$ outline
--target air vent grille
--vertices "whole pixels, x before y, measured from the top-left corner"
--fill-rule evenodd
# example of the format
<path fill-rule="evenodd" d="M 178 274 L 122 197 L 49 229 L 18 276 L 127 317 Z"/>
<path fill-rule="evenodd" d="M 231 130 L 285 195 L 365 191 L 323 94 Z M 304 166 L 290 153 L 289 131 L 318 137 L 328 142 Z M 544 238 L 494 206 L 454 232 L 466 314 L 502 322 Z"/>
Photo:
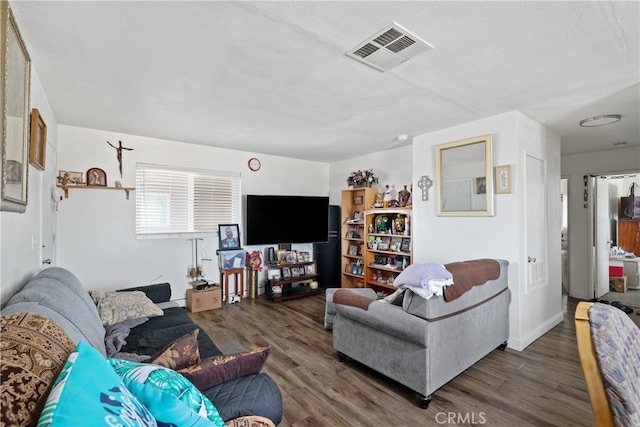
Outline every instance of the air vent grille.
<path fill-rule="evenodd" d="M 346 52 L 346 55 L 375 68 L 382 71 L 388 71 L 416 56 L 433 48 L 433 46 L 412 34 L 394 22 L 392 25 L 379 31 L 352 49 Z"/>

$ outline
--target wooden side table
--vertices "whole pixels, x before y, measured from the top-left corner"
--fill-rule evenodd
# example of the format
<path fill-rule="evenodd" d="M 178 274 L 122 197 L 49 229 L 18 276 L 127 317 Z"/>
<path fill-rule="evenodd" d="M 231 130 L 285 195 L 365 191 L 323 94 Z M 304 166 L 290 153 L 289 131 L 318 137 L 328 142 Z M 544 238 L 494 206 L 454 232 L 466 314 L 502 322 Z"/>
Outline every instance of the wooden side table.
<path fill-rule="evenodd" d="M 224 295 L 226 304 L 230 304 L 229 284 L 229 280 L 232 275 L 235 280 L 235 291 L 239 290 L 239 296 L 241 303 L 244 291 L 244 268 L 233 268 L 231 269 L 220 269 L 220 284 L 224 283 Z"/>

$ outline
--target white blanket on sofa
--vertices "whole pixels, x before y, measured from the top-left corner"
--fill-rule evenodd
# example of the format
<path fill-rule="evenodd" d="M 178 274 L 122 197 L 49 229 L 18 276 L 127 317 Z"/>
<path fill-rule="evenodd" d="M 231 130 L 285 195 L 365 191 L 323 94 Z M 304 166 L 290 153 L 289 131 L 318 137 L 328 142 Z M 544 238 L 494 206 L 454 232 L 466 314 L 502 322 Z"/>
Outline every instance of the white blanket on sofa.
<path fill-rule="evenodd" d="M 411 290 L 418 295 L 425 299 L 428 299 L 435 295 L 443 295 L 443 290 L 445 286 L 449 286 L 453 284 L 453 276 L 442 264 L 430 263 L 418 263 L 410 265 L 397 276 L 394 281 L 394 286 L 402 289 L 406 288 Z"/>

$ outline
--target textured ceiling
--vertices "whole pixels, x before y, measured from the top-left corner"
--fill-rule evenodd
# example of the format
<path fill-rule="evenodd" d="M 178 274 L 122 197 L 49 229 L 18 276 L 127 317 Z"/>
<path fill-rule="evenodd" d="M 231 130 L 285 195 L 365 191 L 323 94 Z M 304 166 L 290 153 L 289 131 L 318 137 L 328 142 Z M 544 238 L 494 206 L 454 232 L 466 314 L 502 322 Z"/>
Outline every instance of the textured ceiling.
<path fill-rule="evenodd" d="M 416 135 L 517 109 L 561 135 L 563 153 L 610 149 L 618 140 L 640 146 L 640 59 L 639 2 L 386 2 L 324 2 L 118 1 L 104 2 L 10 1 L 33 62 L 59 123 L 63 124 L 318 161 L 329 162 L 400 146 L 398 134 Z M 394 21 L 435 47 L 389 72 L 378 71 L 346 56 L 345 52 Z M 588 116 L 616 113 L 625 116 L 616 124 L 599 128 L 580 128 L 577 123 Z"/>

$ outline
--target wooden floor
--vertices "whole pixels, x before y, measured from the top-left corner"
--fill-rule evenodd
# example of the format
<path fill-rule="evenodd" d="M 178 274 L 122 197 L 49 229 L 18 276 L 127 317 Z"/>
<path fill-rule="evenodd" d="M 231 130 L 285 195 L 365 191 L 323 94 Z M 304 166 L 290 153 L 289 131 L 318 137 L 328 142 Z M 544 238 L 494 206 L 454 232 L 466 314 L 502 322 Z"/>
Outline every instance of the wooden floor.
<path fill-rule="evenodd" d="M 323 294 L 274 304 L 262 296 L 216 310 L 192 314 L 193 319 L 219 344 L 228 344 L 238 340 L 246 349 L 268 345 L 274 347 L 263 369 L 272 376 L 282 391 L 283 405 L 283 420 L 280 426 L 329 426 L 333 427 L 390 426 L 484 425 L 489 426 L 594 426 L 593 419 L 577 350 L 573 317 L 577 301 L 565 298 L 565 320 L 521 352 L 510 350 L 494 351 L 436 392 L 428 409 L 424 410 L 417 406 L 412 391 L 349 359 L 346 363 L 339 363 L 332 346 L 332 334 L 323 327 L 325 299 Z"/>

